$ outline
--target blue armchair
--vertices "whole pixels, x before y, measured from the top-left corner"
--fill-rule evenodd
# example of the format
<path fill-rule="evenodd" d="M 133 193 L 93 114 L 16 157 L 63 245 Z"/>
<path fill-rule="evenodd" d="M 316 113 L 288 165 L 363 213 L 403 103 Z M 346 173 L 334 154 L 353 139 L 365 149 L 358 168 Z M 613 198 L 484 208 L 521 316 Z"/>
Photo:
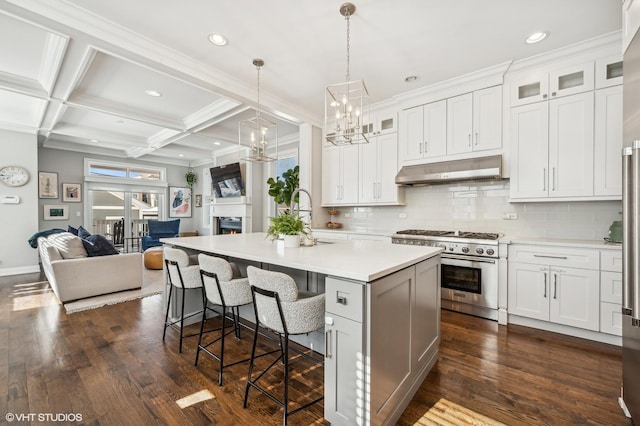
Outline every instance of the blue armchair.
<path fill-rule="evenodd" d="M 141 238 L 141 247 L 143 251 L 151 247 L 162 246 L 162 243 L 158 240 L 161 238 L 171 238 L 179 236 L 180 219 L 176 219 L 167 221 L 149 220 L 148 223 L 148 235 Z"/>

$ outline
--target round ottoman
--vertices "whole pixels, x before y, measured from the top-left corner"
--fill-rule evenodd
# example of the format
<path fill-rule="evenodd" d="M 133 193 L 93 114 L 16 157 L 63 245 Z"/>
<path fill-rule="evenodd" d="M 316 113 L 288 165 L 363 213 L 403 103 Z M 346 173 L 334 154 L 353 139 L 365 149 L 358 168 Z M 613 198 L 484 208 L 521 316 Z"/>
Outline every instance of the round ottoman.
<path fill-rule="evenodd" d="M 152 247 L 148 249 L 143 253 L 144 261 L 144 265 L 147 269 L 151 269 L 158 270 L 163 269 L 163 247 Z"/>

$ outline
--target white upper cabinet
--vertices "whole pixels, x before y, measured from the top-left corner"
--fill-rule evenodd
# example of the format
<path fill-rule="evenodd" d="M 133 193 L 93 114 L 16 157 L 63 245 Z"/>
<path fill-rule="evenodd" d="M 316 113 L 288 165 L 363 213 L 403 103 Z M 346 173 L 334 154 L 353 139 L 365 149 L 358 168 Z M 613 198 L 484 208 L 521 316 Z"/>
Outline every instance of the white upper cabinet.
<path fill-rule="evenodd" d="M 511 139 L 513 144 L 512 153 L 511 190 L 511 199 L 542 198 L 552 198 L 593 196 L 594 132 L 593 126 L 594 108 L 594 92 L 589 92 L 517 107 L 511 109 Z"/>
<path fill-rule="evenodd" d="M 593 196 L 593 186 L 594 130 L 593 124 L 594 110 L 594 96 L 592 92 L 588 92 L 552 100 L 549 104 L 549 165 L 550 171 L 548 188 L 550 197 Z"/>
<path fill-rule="evenodd" d="M 622 173 L 621 154 L 623 138 L 623 97 L 622 86 L 618 85 L 595 91 L 595 129 L 594 152 L 594 196 L 622 196 Z"/>
<path fill-rule="evenodd" d="M 344 146 L 328 146 L 323 148 L 322 159 L 322 204 L 327 206 L 340 205 L 354 205 L 358 203 L 358 174 L 359 169 L 358 158 L 358 145 L 346 145 Z"/>
<path fill-rule="evenodd" d="M 401 116 L 401 123 L 399 139 L 400 141 L 401 158 L 405 161 L 417 160 L 428 158 L 440 157 L 446 155 L 447 127 L 446 115 L 447 113 L 447 105 L 446 100 L 439 101 L 416 107 L 402 111 Z"/>
<path fill-rule="evenodd" d="M 623 60 L 621 55 L 614 55 L 609 57 L 599 59 L 595 63 L 595 88 L 599 89 L 623 84 Z"/>
<path fill-rule="evenodd" d="M 386 108 L 388 109 L 371 110 L 368 123 L 364 123 L 364 132 L 368 133 L 367 137 L 391 133 L 396 133 L 398 130 L 398 117 L 397 110 L 393 108 Z"/>
<path fill-rule="evenodd" d="M 360 205 L 385 204 L 400 204 L 403 200 L 399 198 L 402 190 L 395 183 L 395 177 L 398 171 L 398 157 L 397 134 L 392 133 L 377 136 L 371 139 L 369 144 L 360 144 L 360 158 L 359 195 L 358 200 Z"/>
<path fill-rule="evenodd" d="M 447 154 L 458 154 L 491 149 L 498 149 L 502 147 L 502 89 L 500 85 L 447 99 Z"/>
<path fill-rule="evenodd" d="M 594 62 L 590 61 L 585 63 L 559 69 L 552 70 L 547 72 L 543 71 L 536 71 L 522 76 L 511 85 L 511 89 L 510 98 L 512 107 L 570 95 L 592 90 L 594 89 Z"/>

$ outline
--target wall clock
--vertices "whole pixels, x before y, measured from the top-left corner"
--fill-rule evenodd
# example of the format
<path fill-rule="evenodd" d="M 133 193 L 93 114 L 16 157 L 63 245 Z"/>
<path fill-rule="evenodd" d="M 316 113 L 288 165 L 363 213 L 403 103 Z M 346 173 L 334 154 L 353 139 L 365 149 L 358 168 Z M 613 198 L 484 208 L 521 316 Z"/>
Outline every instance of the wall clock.
<path fill-rule="evenodd" d="M 0 169 L 0 180 L 7 185 L 15 187 L 25 185 L 29 180 L 30 176 L 28 172 L 24 167 L 16 166 L 6 166 L 1 168 Z"/>

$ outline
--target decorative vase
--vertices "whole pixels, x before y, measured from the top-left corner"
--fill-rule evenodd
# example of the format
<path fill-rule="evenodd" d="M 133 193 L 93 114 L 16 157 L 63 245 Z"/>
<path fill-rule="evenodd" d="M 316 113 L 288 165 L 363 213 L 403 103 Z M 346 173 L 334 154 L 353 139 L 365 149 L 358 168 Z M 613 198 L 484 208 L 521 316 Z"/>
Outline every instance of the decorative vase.
<path fill-rule="evenodd" d="M 300 236 L 298 235 L 285 235 L 283 236 L 284 240 L 284 246 L 285 248 L 289 248 L 300 247 Z"/>

